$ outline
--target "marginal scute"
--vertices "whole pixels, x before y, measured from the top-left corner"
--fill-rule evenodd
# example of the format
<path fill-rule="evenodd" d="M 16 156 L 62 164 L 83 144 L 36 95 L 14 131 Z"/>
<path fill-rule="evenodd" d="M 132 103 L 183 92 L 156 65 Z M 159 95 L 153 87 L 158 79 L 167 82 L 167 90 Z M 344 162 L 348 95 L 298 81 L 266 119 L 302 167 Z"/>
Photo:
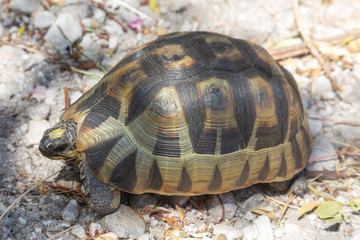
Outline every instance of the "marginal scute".
<path fill-rule="evenodd" d="M 192 182 L 190 177 L 184 165 L 181 175 L 181 176 L 177 190 L 180 192 L 188 192 L 190 191 L 192 186 Z"/>
<path fill-rule="evenodd" d="M 136 170 L 136 159 L 137 151 L 135 151 L 128 156 L 123 159 L 113 170 L 113 172 L 110 178 L 110 182 L 119 188 L 125 191 L 131 191 L 134 187 L 136 183 L 137 179 Z"/>
<path fill-rule="evenodd" d="M 216 190 L 220 188 L 222 184 L 222 177 L 219 169 L 217 165 L 216 165 L 213 176 L 209 184 L 208 189 L 211 190 Z"/>
<path fill-rule="evenodd" d="M 161 173 L 158 166 L 157 161 L 155 160 L 152 165 L 152 167 L 151 167 L 148 181 L 147 186 L 148 189 L 159 190 L 162 186 L 163 182 L 162 180 Z"/>

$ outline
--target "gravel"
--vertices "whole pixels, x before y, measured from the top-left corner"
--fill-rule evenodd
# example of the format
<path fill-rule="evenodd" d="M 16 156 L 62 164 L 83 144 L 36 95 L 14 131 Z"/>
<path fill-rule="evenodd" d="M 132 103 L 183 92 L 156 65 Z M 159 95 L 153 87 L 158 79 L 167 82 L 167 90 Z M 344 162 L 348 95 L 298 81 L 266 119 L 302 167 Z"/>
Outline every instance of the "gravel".
<path fill-rule="evenodd" d="M 155 13 L 146 5 L 141 5 L 142 0 L 126 1 L 109 0 L 93 2 L 104 3 L 105 11 L 88 1 L 78 0 L 51 1 L 30 0 L 0 0 L 0 161 L 0 215 L 24 192 L 39 181 L 59 171 L 65 164 L 61 161 L 52 161 L 40 155 L 38 144 L 43 132 L 57 122 L 65 107 L 64 87 L 68 88 L 71 103 L 77 99 L 103 76 L 104 72 L 97 68 L 87 69 L 87 58 L 75 52 L 64 35 L 94 61 L 109 70 L 132 49 L 146 42 L 156 39 L 158 35 L 168 32 L 201 30 L 218 32 L 255 41 L 268 49 L 287 44 L 297 44 L 303 41 L 296 34 L 292 3 L 286 0 L 272 1 L 254 0 L 250 3 L 243 1 L 197 0 L 191 1 L 157 0 L 160 13 Z M 319 218 L 313 211 L 298 219 L 296 209 L 307 203 L 326 200 L 311 192 L 295 197 L 278 227 L 277 221 L 289 196 L 285 193 L 274 193 L 257 186 L 218 195 L 194 197 L 165 197 L 154 194 L 127 195 L 118 211 L 105 217 L 96 215 L 86 204 L 83 196 L 71 193 L 59 194 L 51 176 L 42 186 L 33 189 L 14 205 L 1 221 L 0 239 L 48 239 L 73 226 L 71 230 L 65 231 L 57 239 L 82 239 L 103 232 L 107 233 L 93 238 L 98 239 L 136 238 L 144 240 L 169 238 L 226 239 L 352 239 L 360 239 L 360 217 L 349 205 L 342 208 L 346 220 L 334 231 L 325 230 L 333 225 Z M 344 45 L 325 40 L 317 45 L 326 58 L 331 60 L 330 67 L 333 77 L 342 90 L 334 93 L 329 79 L 321 70 L 318 62 L 313 56 L 301 56 L 283 60 L 279 62 L 293 73 L 299 86 L 303 102 L 309 116 L 309 123 L 314 140 L 307 171 L 349 171 L 349 165 L 356 171 L 359 159 L 355 147 L 360 148 L 360 110 L 358 89 L 360 70 L 360 51 L 354 43 L 351 51 Z M 312 29 L 312 37 L 316 40 L 358 30 L 360 25 L 360 2 L 350 0 L 316 1 L 304 0 L 300 6 L 305 29 Z M 336 181 L 310 181 L 311 186 L 324 195 L 346 204 L 360 197 L 359 180 L 355 178 L 336 179 Z M 143 17 L 121 5 L 122 1 L 128 3 L 148 16 Z M 255 207 L 267 210 L 274 218 L 250 212 Z M 133 31 L 129 26 L 132 21 L 137 21 L 139 30 Z M 340 152 L 350 153 L 340 160 L 334 156 Z M 77 188 L 77 180 L 68 185 Z"/>

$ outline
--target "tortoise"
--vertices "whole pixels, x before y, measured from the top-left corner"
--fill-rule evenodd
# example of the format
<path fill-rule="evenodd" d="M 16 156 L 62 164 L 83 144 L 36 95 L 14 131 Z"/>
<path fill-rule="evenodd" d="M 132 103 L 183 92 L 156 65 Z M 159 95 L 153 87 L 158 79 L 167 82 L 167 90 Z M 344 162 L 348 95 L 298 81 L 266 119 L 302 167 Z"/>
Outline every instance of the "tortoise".
<path fill-rule="evenodd" d="M 252 42 L 209 32 L 178 32 L 165 35 L 130 52 L 94 86 L 64 112 L 58 124 L 45 132 L 38 147 L 43 155 L 52 159 L 65 159 L 68 164 L 80 164 L 81 175 L 91 207 L 98 213 L 107 214 L 116 210 L 120 204 L 120 190 L 134 194 L 151 193 L 186 196 L 222 193 L 259 183 L 280 182 L 288 180 L 304 169 L 312 140 L 307 118 L 296 82 L 291 74 L 258 45 Z"/>

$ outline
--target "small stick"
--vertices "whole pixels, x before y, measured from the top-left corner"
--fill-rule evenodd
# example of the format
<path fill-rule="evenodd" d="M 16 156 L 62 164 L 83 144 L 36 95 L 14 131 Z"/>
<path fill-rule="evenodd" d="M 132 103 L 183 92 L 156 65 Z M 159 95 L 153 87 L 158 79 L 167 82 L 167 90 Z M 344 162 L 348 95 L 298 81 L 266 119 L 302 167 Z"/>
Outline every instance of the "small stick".
<path fill-rule="evenodd" d="M 285 213 L 289 206 L 291 202 L 295 199 L 296 195 L 292 193 L 291 193 L 289 197 L 289 198 L 285 204 L 283 208 L 279 219 L 277 223 L 278 226 L 280 224 L 282 219 L 285 214 Z"/>
<path fill-rule="evenodd" d="M 151 17 L 140 11 L 133 7 L 127 3 L 123 1 L 119 0 L 117 2 L 117 3 L 125 8 L 126 8 L 134 13 L 140 17 L 144 19 L 151 20 L 149 21 L 154 21 Z"/>
<path fill-rule="evenodd" d="M 70 102 L 68 88 L 66 87 L 64 87 L 64 91 L 65 103 L 65 109 L 68 109 L 70 106 Z"/>
<path fill-rule="evenodd" d="M 1 44 L 5 44 L 20 48 L 24 49 L 37 54 L 45 57 L 50 58 L 52 59 L 53 57 L 51 56 L 41 52 L 31 47 L 21 44 L 14 44 L 10 42 L 4 40 L 0 40 Z"/>
<path fill-rule="evenodd" d="M 74 228 L 76 225 L 72 226 L 62 231 L 47 239 L 48 240 L 52 240 L 58 237 L 64 233 Z"/>
<path fill-rule="evenodd" d="M 337 94 L 337 91 L 341 89 L 339 85 L 337 84 L 335 80 L 331 75 L 331 68 L 329 62 L 324 59 L 319 52 L 316 47 L 311 40 L 309 36 L 307 36 L 304 32 L 302 21 L 300 14 L 299 4 L 299 0 L 294 0 L 294 7 L 295 19 L 298 30 L 301 37 L 312 55 L 316 58 L 323 69 L 325 73 L 325 74 L 329 79 L 331 83 L 333 89 Z"/>

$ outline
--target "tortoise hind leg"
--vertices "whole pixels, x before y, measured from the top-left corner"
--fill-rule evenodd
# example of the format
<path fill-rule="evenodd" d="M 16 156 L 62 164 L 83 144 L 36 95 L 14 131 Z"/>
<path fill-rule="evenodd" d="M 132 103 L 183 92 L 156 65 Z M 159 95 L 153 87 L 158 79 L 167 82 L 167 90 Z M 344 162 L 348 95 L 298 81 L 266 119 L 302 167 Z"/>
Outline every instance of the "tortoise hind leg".
<path fill-rule="evenodd" d="M 86 163 L 82 162 L 80 167 L 81 177 L 83 184 L 86 193 L 89 206 L 96 212 L 101 215 L 106 215 L 111 213 L 117 210 L 120 206 L 120 202 L 121 194 L 119 190 L 117 190 L 106 184 L 99 182 L 92 174 Z"/>
<path fill-rule="evenodd" d="M 305 176 L 304 171 L 300 171 L 302 172 L 297 173 L 294 177 L 289 180 L 282 182 L 276 182 L 268 183 L 268 185 L 271 189 L 272 190 L 277 191 L 281 191 L 280 192 L 289 190 L 289 191 L 298 196 L 304 197 L 303 196 L 307 191 L 307 185 Z"/>

